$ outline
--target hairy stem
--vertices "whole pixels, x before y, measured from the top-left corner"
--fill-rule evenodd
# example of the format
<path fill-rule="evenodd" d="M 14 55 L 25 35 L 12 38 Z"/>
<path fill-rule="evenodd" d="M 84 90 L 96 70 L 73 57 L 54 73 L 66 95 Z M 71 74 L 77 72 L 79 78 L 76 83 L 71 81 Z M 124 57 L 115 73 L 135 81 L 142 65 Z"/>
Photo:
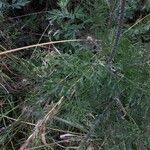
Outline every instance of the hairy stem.
<path fill-rule="evenodd" d="M 126 0 L 120 0 L 119 8 L 119 12 L 117 22 L 117 26 L 115 38 L 114 45 L 113 45 L 111 54 L 108 62 L 111 63 L 113 60 L 115 56 L 116 52 L 117 49 L 119 44 L 122 32 L 123 25 L 124 19 L 125 4 Z"/>

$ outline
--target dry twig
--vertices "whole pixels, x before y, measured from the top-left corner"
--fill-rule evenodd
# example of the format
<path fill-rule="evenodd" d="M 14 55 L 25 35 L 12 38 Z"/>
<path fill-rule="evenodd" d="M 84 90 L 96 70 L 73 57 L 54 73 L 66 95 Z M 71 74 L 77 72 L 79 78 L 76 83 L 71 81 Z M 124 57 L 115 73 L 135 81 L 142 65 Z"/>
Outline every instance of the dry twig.
<path fill-rule="evenodd" d="M 31 146 L 32 143 L 35 138 L 39 135 L 40 138 L 43 144 L 47 147 L 47 146 L 49 147 L 46 141 L 45 134 L 45 126 L 48 120 L 53 118 L 54 116 L 57 112 L 56 108 L 58 108 L 62 102 L 62 101 L 64 97 L 61 97 L 61 98 L 54 106 L 43 118 L 44 119 L 39 120 L 35 126 L 33 133 L 31 134 L 25 142 L 20 148 L 19 150 L 25 150 L 30 146 Z"/>

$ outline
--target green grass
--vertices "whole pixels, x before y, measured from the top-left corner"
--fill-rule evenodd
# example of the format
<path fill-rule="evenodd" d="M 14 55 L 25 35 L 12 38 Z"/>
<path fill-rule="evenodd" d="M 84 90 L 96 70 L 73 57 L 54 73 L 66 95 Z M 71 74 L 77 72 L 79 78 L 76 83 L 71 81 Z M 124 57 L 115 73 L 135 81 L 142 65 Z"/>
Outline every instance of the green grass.
<path fill-rule="evenodd" d="M 84 143 L 88 148 L 92 147 L 96 149 L 111 149 L 116 150 L 133 149 L 147 149 L 150 147 L 149 128 L 149 122 L 150 104 L 149 100 L 150 94 L 150 65 L 147 59 L 150 55 L 145 43 L 141 43 L 141 41 L 130 36 L 134 28 L 123 35 L 115 56 L 114 62 L 111 67 L 106 61 L 111 49 L 114 37 L 114 25 L 108 26 L 109 15 L 107 4 L 101 0 L 96 0 L 95 6 L 90 3 L 78 8 L 79 12 L 74 11 L 70 12 L 65 6 L 64 10 L 59 4 L 58 9 L 52 11 L 43 17 L 44 25 L 41 24 L 43 33 L 46 27 L 45 25 L 49 20 L 54 19 L 56 24 L 54 28 L 49 28 L 45 33 L 47 35 L 42 38 L 43 41 L 49 40 L 49 31 L 54 32 L 58 29 L 61 29 L 61 33 L 54 34 L 52 38 L 60 40 L 64 39 L 91 36 L 101 41 L 102 50 L 94 54 L 92 49 L 85 43 L 78 43 L 70 44 L 66 43 L 55 45 L 61 54 L 51 52 L 44 48 L 40 48 L 28 50 L 1 58 L 0 62 L 1 69 L 0 76 L 0 125 L 5 128 L 0 134 L 0 147 L 5 150 L 14 149 L 19 149 L 25 143 L 29 149 L 67 149 L 76 148 L 80 145 L 83 138 L 89 136 L 89 140 Z M 19 31 L 12 31 L 11 23 L 4 22 L 2 27 L 4 36 L 0 39 L 6 48 L 19 47 L 17 37 L 24 37 L 23 33 Z M 20 19 L 14 28 L 20 28 L 26 21 L 28 25 L 27 29 L 31 28 L 31 32 L 41 32 L 37 25 L 41 20 L 37 17 L 31 16 Z M 27 35 L 21 46 L 37 41 L 38 38 L 33 36 L 29 37 L 34 41 L 30 41 Z M 72 134 L 68 142 L 64 141 L 60 137 L 68 133 Z M 27 141 L 28 137 L 32 137 L 32 141 Z M 11 41 L 8 46 L 5 42 Z M 5 29 L 5 24 L 10 26 Z M 32 136 L 37 133 L 36 137 Z M 75 35 L 73 31 L 77 31 Z M 69 4 L 70 7 L 74 4 Z M 16 45 L 13 44 L 16 40 Z M 42 122 L 41 126 L 38 125 Z"/>
<path fill-rule="evenodd" d="M 124 47 L 124 44 L 118 51 L 117 58 L 115 67 L 119 70 L 115 73 L 110 71 L 100 54 L 96 55 L 89 51 L 78 52 L 72 55 L 66 54 L 59 55 L 57 54 L 47 54 L 45 57 L 41 58 L 41 63 L 37 64 L 34 60 L 27 61 L 29 60 L 18 59 L 14 67 L 28 83 L 25 89 L 27 89 L 26 94 L 24 89 L 20 94 L 11 94 L 18 99 L 19 97 L 25 101 L 20 100 L 18 104 L 20 111 L 15 112 L 19 115 L 24 108 L 23 107 L 29 108 L 23 116 L 23 121 L 31 122 L 35 122 L 44 117 L 45 113 L 44 108 L 48 105 L 55 103 L 64 95 L 64 100 L 60 110 L 58 112 L 58 117 L 63 119 L 71 123 L 66 125 L 62 122 L 58 120 L 50 125 L 51 127 L 56 126 L 61 129 L 65 130 L 76 131 L 82 133 L 83 128 L 89 130 L 97 115 L 103 113 L 103 111 L 112 100 L 118 97 L 121 104 L 114 101 L 112 106 L 103 117 L 103 121 L 99 127 L 94 130 L 96 130 L 95 135 L 93 140 L 100 139 L 98 145 L 103 142 L 101 140 L 109 137 L 105 142 L 104 149 L 108 149 L 112 147 L 119 147 L 120 144 L 124 144 L 128 147 L 133 147 L 137 144 L 141 144 L 145 143 L 145 147 L 148 147 L 147 136 L 149 104 L 149 65 L 145 64 L 131 65 L 136 63 L 140 58 L 137 53 L 137 49 L 130 43 Z M 126 47 L 131 49 L 131 51 L 128 49 L 129 54 L 124 52 Z M 134 60 L 130 60 L 128 55 L 134 56 Z M 5 109 L 5 113 L 9 111 Z M 13 130 L 13 125 L 10 129 Z M 20 130 L 17 132 L 21 132 L 21 128 Z M 22 72 L 19 68 L 24 71 Z"/>

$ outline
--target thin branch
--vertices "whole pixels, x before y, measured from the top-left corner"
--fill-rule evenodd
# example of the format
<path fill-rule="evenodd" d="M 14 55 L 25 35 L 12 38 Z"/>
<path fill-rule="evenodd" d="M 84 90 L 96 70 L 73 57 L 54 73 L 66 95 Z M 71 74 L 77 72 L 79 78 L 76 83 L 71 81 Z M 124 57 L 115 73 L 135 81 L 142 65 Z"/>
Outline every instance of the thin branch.
<path fill-rule="evenodd" d="M 141 23 L 141 22 L 147 18 L 149 18 L 150 20 L 149 16 L 150 18 L 150 12 L 149 14 L 138 20 L 136 20 L 138 21 L 134 23 L 136 24 L 134 24 L 126 30 L 123 34 L 127 33 L 129 31 L 137 25 Z"/>
<path fill-rule="evenodd" d="M 37 15 L 45 13 L 48 13 L 50 11 L 38 11 L 40 12 L 36 12 L 23 15 L 14 17 L 10 17 L 2 20 L 3 22 L 6 21 L 13 20 L 14 19 L 18 19 L 29 16 Z"/>
<path fill-rule="evenodd" d="M 85 39 L 73 39 L 71 40 L 67 40 L 53 41 L 48 42 L 44 43 L 36 44 L 22 47 L 14 49 L 9 50 L 2 52 L 0 52 L 0 56 L 5 55 L 11 53 L 17 52 L 23 50 L 31 48 L 38 47 L 45 45 L 54 44 L 62 43 L 71 42 L 76 42 L 85 41 Z"/>

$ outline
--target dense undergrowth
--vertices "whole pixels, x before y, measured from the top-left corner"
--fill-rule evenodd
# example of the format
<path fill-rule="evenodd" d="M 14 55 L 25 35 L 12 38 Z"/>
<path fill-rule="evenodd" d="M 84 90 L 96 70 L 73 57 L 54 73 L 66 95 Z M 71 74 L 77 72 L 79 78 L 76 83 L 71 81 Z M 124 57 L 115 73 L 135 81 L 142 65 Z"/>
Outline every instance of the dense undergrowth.
<path fill-rule="evenodd" d="M 148 150 L 150 147 L 150 128 L 149 124 L 150 90 L 150 62 L 149 58 L 150 30 L 150 13 L 149 1 L 140 1 L 134 0 L 126 2 L 125 17 L 122 37 L 112 64 L 107 64 L 107 59 L 112 49 L 115 37 L 115 33 L 118 8 L 118 2 L 114 0 L 113 2 L 104 0 L 67 0 L 51 1 L 18 0 L 12 1 L 4 0 L 0 2 L 1 21 L 0 19 L 0 107 L 0 149 L 7 150 L 44 149 L 78 149 L 84 143 L 87 150 L 98 150 L 103 149 L 126 150 Z M 51 45 L 36 46 L 33 48 L 20 51 L 11 54 L 1 55 L 1 52 L 28 45 L 50 41 L 63 40 L 66 39 L 84 39 L 83 41 L 67 42 Z M 82 140 L 89 136 L 87 141 Z"/>

